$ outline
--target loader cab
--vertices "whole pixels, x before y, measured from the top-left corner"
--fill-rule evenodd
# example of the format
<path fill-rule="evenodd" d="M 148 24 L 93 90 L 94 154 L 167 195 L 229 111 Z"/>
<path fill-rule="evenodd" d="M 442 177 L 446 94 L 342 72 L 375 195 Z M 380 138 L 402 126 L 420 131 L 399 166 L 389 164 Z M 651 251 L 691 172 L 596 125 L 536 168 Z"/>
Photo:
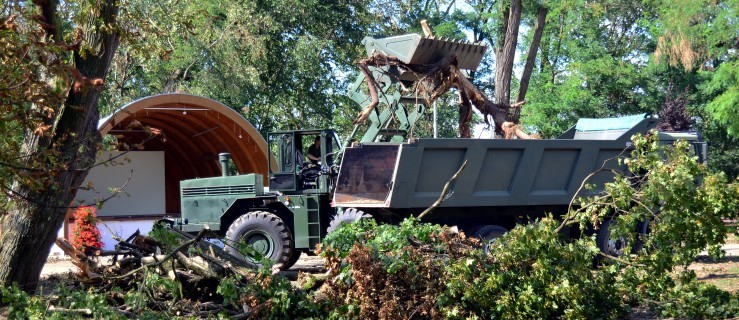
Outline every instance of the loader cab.
<path fill-rule="evenodd" d="M 269 186 L 271 191 L 292 192 L 325 193 L 329 192 L 335 178 L 333 167 L 337 159 L 337 154 L 340 150 L 340 141 L 335 131 L 329 129 L 318 130 L 282 131 L 268 134 L 269 149 L 272 155 L 269 166 L 269 175 L 270 179 Z"/>

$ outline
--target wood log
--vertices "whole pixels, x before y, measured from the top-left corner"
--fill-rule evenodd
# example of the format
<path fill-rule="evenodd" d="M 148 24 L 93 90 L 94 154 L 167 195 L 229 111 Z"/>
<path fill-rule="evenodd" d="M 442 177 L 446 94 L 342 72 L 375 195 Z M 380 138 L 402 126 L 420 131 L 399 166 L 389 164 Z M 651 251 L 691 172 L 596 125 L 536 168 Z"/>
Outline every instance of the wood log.
<path fill-rule="evenodd" d="M 95 256 L 106 256 L 127 255 L 131 255 L 136 256 L 140 258 L 141 254 L 135 251 L 129 250 L 97 250 L 92 254 Z"/>
<path fill-rule="evenodd" d="M 206 278 L 219 278 L 225 276 L 225 271 L 217 266 L 210 266 L 205 263 L 198 263 L 195 259 L 187 257 L 183 253 L 179 252 L 174 256 L 181 265 L 197 274 L 202 276 Z M 205 260 L 200 260 L 203 262 Z"/>
<path fill-rule="evenodd" d="M 80 316 L 91 317 L 93 314 L 92 310 L 87 308 L 79 309 L 73 309 L 61 308 L 53 306 L 50 306 L 47 310 L 50 312 L 59 313 L 69 315 L 75 315 Z"/>
<path fill-rule="evenodd" d="M 533 137 L 532 136 L 527 134 L 522 131 L 520 126 L 512 122 L 507 121 L 503 123 L 502 128 L 505 134 L 505 138 L 508 139 L 512 139 L 510 138 L 516 137 L 519 139 L 533 139 Z"/>
<path fill-rule="evenodd" d="M 141 235 L 138 235 L 130 242 L 137 246 L 141 249 L 143 253 L 155 253 L 158 247 L 161 247 L 157 241 L 150 237 Z"/>
<path fill-rule="evenodd" d="M 208 250 L 209 254 L 202 254 L 198 253 L 199 257 L 205 260 L 209 263 L 218 267 L 221 269 L 224 275 L 227 273 L 235 274 L 244 276 L 248 274 L 247 272 L 244 272 L 244 270 L 235 268 L 226 261 L 220 260 L 217 258 L 218 256 L 212 248 L 215 246 L 211 245 Z"/>
<path fill-rule="evenodd" d="M 205 252 L 213 252 L 217 258 L 227 262 L 228 267 L 232 268 L 240 274 L 248 274 L 252 272 L 256 267 L 256 266 L 238 258 L 230 254 L 221 248 L 211 243 L 203 242 L 198 242 L 194 245 L 199 248 Z M 175 229 L 170 229 L 170 231 L 176 233 L 181 237 L 187 239 L 194 239 L 193 236 L 185 232 Z"/>
<path fill-rule="evenodd" d="M 188 270 L 189 271 L 179 271 L 175 272 L 170 270 L 169 272 L 168 270 L 168 277 L 173 280 L 178 278 L 181 283 L 193 284 L 197 284 L 199 282 L 203 280 L 203 277 L 192 272 Z"/>
<path fill-rule="evenodd" d="M 129 257 L 120 260 L 116 262 L 116 266 L 120 269 L 124 270 L 125 269 L 129 269 L 133 264 L 133 266 L 137 266 L 141 264 L 141 260 L 143 260 L 139 257 Z"/>
<path fill-rule="evenodd" d="M 306 291 L 312 290 L 318 288 L 330 278 L 330 273 L 328 272 L 321 274 L 314 274 L 299 272 L 298 275 L 297 284 L 300 289 Z"/>
<path fill-rule="evenodd" d="M 90 260 L 85 253 L 77 249 L 70 243 L 66 239 L 62 238 L 58 238 L 54 241 L 60 249 L 61 249 L 71 258 L 71 262 L 79 269 L 78 277 L 85 279 L 91 279 L 100 278 L 101 274 L 96 271 L 97 267 L 96 263 Z"/>
<path fill-rule="evenodd" d="M 141 262 L 145 264 L 156 263 L 157 263 L 165 259 L 166 257 L 166 255 L 152 255 L 154 256 L 150 256 L 141 258 Z"/>

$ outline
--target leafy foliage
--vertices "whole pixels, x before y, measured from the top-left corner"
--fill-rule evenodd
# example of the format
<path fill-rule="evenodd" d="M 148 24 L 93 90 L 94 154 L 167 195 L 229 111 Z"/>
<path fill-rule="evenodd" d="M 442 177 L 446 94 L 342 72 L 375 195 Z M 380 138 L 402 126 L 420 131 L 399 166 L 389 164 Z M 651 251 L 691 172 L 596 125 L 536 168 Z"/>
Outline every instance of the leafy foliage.
<path fill-rule="evenodd" d="M 353 118 L 352 106 L 342 93 L 347 83 L 346 75 L 352 73 L 351 61 L 360 55 L 360 44 L 370 17 L 366 7 L 369 1 L 323 1 L 303 0 L 235 1 L 207 0 L 196 2 L 170 1 L 160 6 L 152 6 L 146 1 L 130 1 L 139 9 L 136 14 L 145 17 L 152 23 L 148 27 L 150 37 L 134 46 L 124 46 L 117 56 L 108 80 L 116 85 L 107 95 L 105 109 L 112 110 L 134 99 L 158 93 L 185 92 L 209 97 L 232 107 L 243 115 L 262 133 L 282 129 L 293 129 L 330 126 L 335 117 L 344 114 Z M 176 23 L 170 23 L 173 11 L 178 13 Z"/>
<path fill-rule="evenodd" d="M 282 319 L 286 318 L 295 319 L 318 319 L 323 318 L 319 305 L 314 303 L 310 296 L 301 291 L 294 288 L 286 278 L 273 275 L 268 267 L 264 267 L 259 269 L 253 278 L 248 279 L 248 283 L 238 286 L 239 298 L 236 300 L 232 295 L 229 301 L 238 301 L 237 306 L 244 306 L 254 318 L 267 319 Z M 227 286 L 222 283 L 219 287 L 219 292 L 228 292 Z"/>
<path fill-rule="evenodd" d="M 323 287 L 320 301 L 328 305 L 332 317 L 369 318 L 402 318 L 415 313 L 423 318 L 442 318 L 443 314 L 435 299 L 444 291 L 447 269 L 453 261 L 460 259 L 471 252 L 473 248 L 470 241 L 458 233 L 453 233 L 438 225 L 423 224 L 416 220 L 410 219 L 402 222 L 399 226 L 385 225 L 378 225 L 372 220 L 355 223 L 343 227 L 331 233 L 324 241 L 320 251 L 330 269 L 330 281 Z"/>
<path fill-rule="evenodd" d="M 47 150 L 30 157 L 27 149 L 25 154 L 18 154 L 23 148 L 23 134 L 36 133 L 44 137 L 49 137 L 53 134 L 52 129 L 53 120 L 59 113 L 72 78 L 67 62 L 69 51 L 62 43 L 56 43 L 45 38 L 43 30 L 37 20 L 33 19 L 33 8 L 10 2 L 0 16 L 0 86 L 0 103 L 3 107 L 0 123 L 0 189 L 5 196 L 0 201 L 4 212 L 12 204 L 11 200 L 19 197 L 12 189 L 12 182 L 17 181 L 35 190 L 51 187 L 58 172 L 56 165 L 58 161 L 55 150 Z"/>
<path fill-rule="evenodd" d="M 400 226 L 378 225 L 371 221 L 363 221 L 342 227 L 327 237 L 322 246 L 322 254 L 331 268 L 333 281 L 324 286 L 320 299 L 327 301 L 335 315 L 364 318 L 404 318 L 413 313 L 426 318 L 472 319 L 483 318 L 615 318 L 626 311 L 615 286 L 611 286 L 616 276 L 614 268 L 593 273 L 592 262 L 598 251 L 591 240 L 581 239 L 568 243 L 556 230 L 559 224 L 551 217 L 530 225 L 516 228 L 494 243 L 488 256 L 477 248 L 476 242 L 443 226 L 426 224 L 412 219 L 402 222 Z"/>
<path fill-rule="evenodd" d="M 724 172 L 730 180 L 736 179 L 739 175 L 739 151 L 736 147 L 739 143 L 739 138 L 728 135 L 726 126 L 720 124 L 715 121 L 709 121 L 701 125 L 701 133 L 709 143 L 709 168 L 719 171 Z"/>
<path fill-rule="evenodd" d="M 689 103 L 689 98 L 687 94 L 687 89 L 681 93 L 674 93 L 674 85 L 669 85 L 667 96 L 659 115 L 662 121 L 658 126 L 659 129 L 663 131 L 689 131 L 693 125 L 693 121 L 687 112 L 686 108 Z"/>
<path fill-rule="evenodd" d="M 42 310 L 46 307 L 42 300 L 31 296 L 27 292 L 20 290 L 17 285 L 12 285 L 10 286 L 0 286 L 0 293 L 2 306 L 7 306 L 7 316 L 10 318 L 19 319 L 35 317 L 40 317 Z"/>
<path fill-rule="evenodd" d="M 715 317 L 736 316 L 736 295 L 719 294 L 715 287 L 695 284 L 695 273 L 687 268 L 704 249 L 715 259 L 723 256 L 719 246 L 724 242 L 728 230 L 722 219 L 736 219 L 739 206 L 739 183 L 728 181 L 723 173 L 710 173 L 704 164 L 699 163 L 695 157 L 688 156 L 691 147 L 682 140 L 672 147 L 661 147 L 655 133 L 648 137 L 634 137 L 635 148 L 630 158 L 621 160 L 627 165 L 630 172 L 641 173 L 636 175 L 618 174 L 614 182 L 606 184 L 604 195 L 583 200 L 581 209 L 570 213 L 582 226 L 590 222 L 597 222 L 615 215 L 614 236 L 628 238 L 625 253 L 638 249 L 637 254 L 625 256 L 615 261 L 614 265 L 619 267 L 618 278 L 624 294 L 635 301 L 657 301 L 656 306 L 669 316 L 689 317 Z M 698 306 L 682 305 L 688 301 L 706 295 L 723 296 L 713 304 Z M 636 225 L 647 220 L 649 233 L 645 235 L 638 232 Z M 637 247 L 638 242 L 644 245 Z"/>
<path fill-rule="evenodd" d="M 703 90 L 707 93 L 715 97 L 707 106 L 707 110 L 712 114 L 719 123 L 727 126 L 729 134 L 735 137 L 739 136 L 739 112 L 736 107 L 739 106 L 739 70 L 739 60 L 735 60 L 723 64 L 717 68 L 716 72 L 712 79 L 703 86 Z"/>

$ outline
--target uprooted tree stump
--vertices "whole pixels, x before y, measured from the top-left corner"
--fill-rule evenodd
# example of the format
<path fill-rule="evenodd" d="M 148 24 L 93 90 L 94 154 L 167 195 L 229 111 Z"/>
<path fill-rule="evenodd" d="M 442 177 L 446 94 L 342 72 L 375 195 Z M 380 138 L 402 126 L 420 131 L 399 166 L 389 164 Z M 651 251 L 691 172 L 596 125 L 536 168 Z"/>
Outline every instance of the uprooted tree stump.
<path fill-rule="evenodd" d="M 466 76 L 457 66 L 457 60 L 455 56 L 448 57 L 435 64 L 425 65 L 419 65 L 407 64 L 394 57 L 376 51 L 371 57 L 357 62 L 359 68 L 364 75 L 368 86 L 371 101 L 359 114 L 353 123 L 357 124 L 365 122 L 379 103 L 378 91 L 381 87 L 372 75 L 371 67 L 379 67 L 391 66 L 396 67 L 404 72 L 412 72 L 418 79 L 412 89 L 416 94 L 430 104 L 452 88 L 458 89 L 459 101 L 459 124 L 460 136 L 468 139 L 471 135 L 470 126 L 472 110 L 470 106 L 474 106 L 483 116 L 486 124 L 490 124 L 489 117 L 494 121 L 496 134 L 509 138 L 529 139 L 532 137 L 522 132 L 521 128 L 506 131 L 505 123 L 518 124 L 521 108 L 526 101 L 517 102 L 513 104 L 495 103 L 489 100 L 486 95 L 468 80 Z"/>

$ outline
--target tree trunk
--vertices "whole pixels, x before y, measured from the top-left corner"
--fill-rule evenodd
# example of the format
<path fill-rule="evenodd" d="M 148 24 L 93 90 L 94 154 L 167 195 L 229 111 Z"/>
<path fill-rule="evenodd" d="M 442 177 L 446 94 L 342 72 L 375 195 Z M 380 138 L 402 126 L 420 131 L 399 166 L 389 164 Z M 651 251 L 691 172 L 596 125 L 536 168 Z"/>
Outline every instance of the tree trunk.
<path fill-rule="evenodd" d="M 525 98 L 536 58 L 546 21 L 546 17 L 549 9 L 543 6 L 539 8 L 532 42 L 529 48 L 520 84 L 516 102 L 520 102 L 525 100 Z"/>
<path fill-rule="evenodd" d="M 506 27 L 502 45 L 496 57 L 496 70 L 495 93 L 495 102 L 499 104 L 510 104 L 510 87 L 513 69 L 513 64 L 514 60 L 522 8 L 521 5 L 521 0 L 511 0 L 510 6 L 508 12 Z"/>
<path fill-rule="evenodd" d="M 460 138 L 471 138 L 471 134 L 470 125 L 472 114 L 472 106 L 470 100 L 468 96 L 464 90 L 459 90 L 459 128 Z"/>
<path fill-rule="evenodd" d="M 84 53 L 74 51 L 74 65 L 79 74 L 75 79 L 51 136 L 45 136 L 29 131 L 24 136 L 23 154 L 30 155 L 29 161 L 38 161 L 32 158 L 51 151 L 54 158 L 54 168 L 59 170 L 53 175 L 54 183 L 46 189 L 31 188 L 22 181 L 15 181 L 13 191 L 18 197 L 1 221 L 0 250 L 0 283 L 9 284 L 15 282 L 26 292 L 35 292 L 41 271 L 68 210 L 68 206 L 74 198 L 78 187 L 82 183 L 95 159 L 96 151 L 101 141 L 97 126 L 99 118 L 98 101 L 101 89 L 112 59 L 119 43 L 120 35 L 116 29 L 118 0 L 104 0 L 97 11 L 101 16 L 92 15 L 80 24 L 82 32 Z M 56 2 L 51 1 L 40 4 L 43 12 L 56 12 Z M 59 20 L 46 19 L 46 23 L 53 23 Z M 49 28 L 58 32 L 57 28 Z"/>

